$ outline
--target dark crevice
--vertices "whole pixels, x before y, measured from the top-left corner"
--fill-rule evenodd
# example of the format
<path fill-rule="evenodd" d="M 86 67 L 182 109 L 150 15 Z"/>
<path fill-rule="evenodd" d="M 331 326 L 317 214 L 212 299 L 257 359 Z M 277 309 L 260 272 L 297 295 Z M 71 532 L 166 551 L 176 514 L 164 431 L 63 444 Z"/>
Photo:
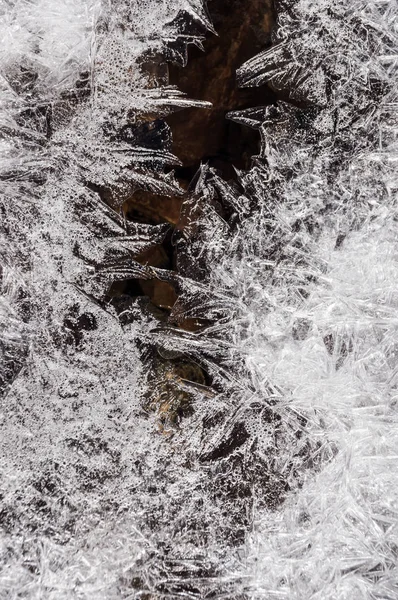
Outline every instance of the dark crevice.
<path fill-rule="evenodd" d="M 183 163 L 183 167 L 176 171 L 177 178 L 188 183 L 201 163 L 208 163 L 219 170 L 225 179 L 235 178 L 234 166 L 240 169 L 248 169 L 252 156 L 259 152 L 259 137 L 257 132 L 240 126 L 226 119 L 226 114 L 230 111 L 274 103 L 277 99 L 276 94 L 268 87 L 239 89 L 236 82 L 236 70 L 247 60 L 271 45 L 271 32 L 274 22 L 274 13 L 272 0 L 253 0 L 248 4 L 246 0 L 210 0 L 208 7 L 217 35 L 209 35 L 204 43 L 205 52 L 193 46 L 189 47 L 187 67 L 172 64 L 168 67 L 170 83 L 177 86 L 191 98 L 209 101 L 213 104 L 211 110 L 191 109 L 172 115 L 167 119 L 173 134 L 173 151 Z"/>

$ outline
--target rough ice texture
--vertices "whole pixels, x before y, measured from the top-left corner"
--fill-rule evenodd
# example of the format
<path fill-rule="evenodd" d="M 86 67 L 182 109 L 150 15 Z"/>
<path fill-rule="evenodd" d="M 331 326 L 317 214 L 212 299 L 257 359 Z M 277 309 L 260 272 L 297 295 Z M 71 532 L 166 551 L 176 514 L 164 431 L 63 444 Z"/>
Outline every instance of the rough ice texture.
<path fill-rule="evenodd" d="M 163 227 L 128 224 L 120 215 L 120 203 L 137 188 L 167 195 L 182 193 L 166 167 L 176 162 L 166 142 L 150 151 L 140 143 L 139 125 L 190 103 L 166 82 L 153 83 L 141 64 L 158 55 L 185 63 L 187 43 L 196 39 L 181 29 L 190 18 L 207 28 L 211 27 L 200 2 L 43 2 L 3 2 L 0 97 L 1 274 L 0 327 L 1 351 L 1 552 L 0 597 L 54 599 L 172 598 L 285 599 L 395 599 L 398 594 L 397 561 L 397 291 L 397 122 L 398 12 L 395 1 L 280 1 L 273 48 L 245 63 L 237 74 L 240 85 L 269 83 L 292 101 L 230 114 L 230 118 L 259 130 L 263 145 L 251 169 L 231 185 L 204 164 L 184 208 L 184 228 L 176 231 L 178 274 L 149 268 L 134 260 L 138 253 L 166 235 Z M 192 407 L 170 436 L 160 435 L 158 417 L 146 408 L 148 360 L 142 346 L 153 344 L 163 356 L 186 356 L 202 365 L 212 378 L 212 388 L 181 381 L 174 386 L 189 387 Z M 114 280 L 156 277 L 173 283 L 179 294 L 167 326 L 144 316 L 133 302 L 123 314 L 105 299 Z M 194 333 L 177 327 L 186 317 L 210 324 Z"/>

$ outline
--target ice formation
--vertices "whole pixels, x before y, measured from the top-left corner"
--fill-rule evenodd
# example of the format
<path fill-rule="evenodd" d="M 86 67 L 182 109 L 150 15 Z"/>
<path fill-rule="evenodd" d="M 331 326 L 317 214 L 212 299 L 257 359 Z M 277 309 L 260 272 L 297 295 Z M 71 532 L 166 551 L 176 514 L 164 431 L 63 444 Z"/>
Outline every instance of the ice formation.
<path fill-rule="evenodd" d="M 167 81 L 166 61 L 187 63 L 187 47 L 213 28 L 202 0 L 103 1 L 97 0 L 4 0 L 0 6 L 2 40 L 0 70 L 1 297 L 0 301 L 1 369 L 0 598 L 83 599 L 225 598 L 229 600 L 398 598 L 397 350 L 397 129 L 398 9 L 394 0 L 280 0 L 272 47 L 244 63 L 236 75 L 239 86 L 271 85 L 283 99 L 272 105 L 233 111 L 226 117 L 258 131 L 262 146 L 251 167 L 229 182 L 207 164 L 202 164 L 184 200 L 181 223 L 172 234 L 178 259 L 175 271 L 152 267 L 138 257 L 169 235 L 168 225 L 135 223 L 124 218 L 122 203 L 137 190 L 164 196 L 184 195 L 171 169 L 180 162 L 171 152 L 170 132 L 162 120 L 169 112 L 207 103 L 187 98 Z M 132 279 L 165 281 L 178 295 L 166 321 L 145 310 L 145 302 L 109 294 L 115 282 Z M 179 358 L 206 371 L 207 380 L 171 376 L 169 364 Z"/>

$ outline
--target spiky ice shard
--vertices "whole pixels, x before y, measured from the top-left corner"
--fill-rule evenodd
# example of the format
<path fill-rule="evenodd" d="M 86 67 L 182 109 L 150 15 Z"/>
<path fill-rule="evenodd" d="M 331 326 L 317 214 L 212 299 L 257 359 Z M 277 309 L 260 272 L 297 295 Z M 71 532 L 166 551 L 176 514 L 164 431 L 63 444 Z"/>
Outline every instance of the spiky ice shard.
<path fill-rule="evenodd" d="M 291 101 L 229 114 L 234 121 L 260 130 L 261 153 L 234 184 L 203 164 L 173 239 L 178 251 L 178 273 L 150 268 L 136 259 L 142 251 L 164 239 L 166 227 L 127 223 L 118 207 L 136 188 L 171 195 L 182 193 L 167 168 L 175 162 L 167 137 L 151 148 L 141 142 L 144 125 L 190 103 L 157 72 L 155 79 L 142 68 L 147 60 L 186 60 L 186 44 L 198 40 L 183 28 L 193 19 L 202 27 L 211 27 L 200 2 L 97 3 L 89 2 L 7 4 L 3 11 L 7 44 L 2 62 L 2 263 L 1 340 L 4 353 L 1 450 L 3 458 L 1 512 L 3 530 L 1 592 L 5 597 L 38 598 L 319 598 L 395 598 L 397 594 L 396 353 L 396 105 L 397 7 L 391 2 L 280 2 L 274 47 L 243 65 L 237 75 L 240 85 L 259 85 L 266 81 Z M 143 393 L 150 363 L 141 348 L 153 345 L 163 357 L 184 357 L 207 371 L 212 387 L 181 379 L 161 388 L 160 414 L 190 395 L 190 405 L 172 436 L 158 434 L 159 424 Z M 107 297 L 113 281 L 156 277 L 175 287 L 178 297 L 166 324 L 142 315 L 139 304 L 131 302 L 120 311 Z M 198 325 L 194 333 L 183 326 L 189 319 Z"/>

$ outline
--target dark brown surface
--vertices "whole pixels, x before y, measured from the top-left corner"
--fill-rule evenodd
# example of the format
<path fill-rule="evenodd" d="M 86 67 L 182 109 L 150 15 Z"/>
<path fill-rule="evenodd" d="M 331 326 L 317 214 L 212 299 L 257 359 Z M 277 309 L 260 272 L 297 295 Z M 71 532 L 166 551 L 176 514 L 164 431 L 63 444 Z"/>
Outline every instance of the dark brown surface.
<path fill-rule="evenodd" d="M 267 87 L 243 89 L 238 89 L 236 82 L 236 70 L 248 59 L 270 45 L 274 17 L 272 0 L 210 0 L 208 7 L 218 36 L 210 35 L 204 43 L 205 53 L 194 47 L 190 47 L 188 64 L 185 68 L 175 65 L 169 65 L 170 83 L 176 85 L 192 98 L 209 101 L 214 105 L 210 110 L 191 109 L 171 115 L 167 120 L 173 132 L 173 152 L 182 160 L 184 167 L 177 170 L 177 175 L 184 179 L 189 179 L 201 161 L 209 161 L 211 165 L 221 170 L 226 177 L 233 177 L 233 165 L 239 168 L 248 168 L 250 161 L 250 157 L 258 151 L 259 138 L 257 133 L 225 119 L 226 112 L 269 103 L 274 100 L 274 93 Z"/>
<path fill-rule="evenodd" d="M 168 223 L 175 226 L 178 223 L 180 214 L 181 206 L 183 199 L 181 196 L 166 197 L 164 196 L 158 196 L 152 193 L 140 190 L 134 193 L 134 195 L 125 202 L 123 206 L 124 213 L 129 220 L 136 222 L 150 223 L 153 224 Z"/>

